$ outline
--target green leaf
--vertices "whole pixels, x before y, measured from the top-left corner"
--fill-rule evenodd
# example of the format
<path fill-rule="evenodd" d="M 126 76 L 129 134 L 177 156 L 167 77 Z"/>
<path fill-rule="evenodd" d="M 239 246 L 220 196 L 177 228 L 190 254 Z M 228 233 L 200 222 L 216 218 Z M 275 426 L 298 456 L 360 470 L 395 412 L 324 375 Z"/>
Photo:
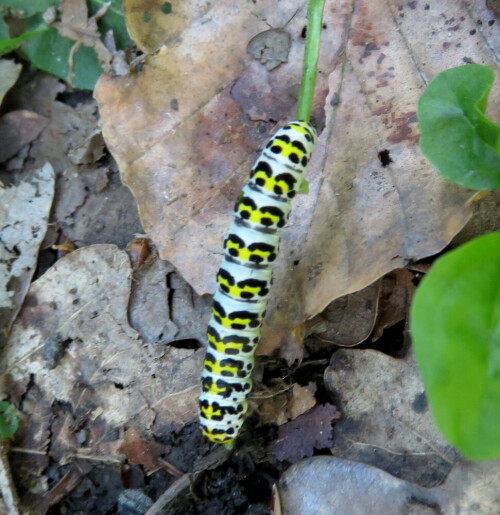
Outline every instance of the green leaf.
<path fill-rule="evenodd" d="M 0 438 L 9 438 L 17 431 L 18 427 L 18 419 L 16 415 L 11 410 L 11 404 L 6 401 L 0 401 Z"/>
<path fill-rule="evenodd" d="M 20 46 L 22 42 L 28 40 L 41 33 L 48 29 L 48 27 L 43 28 L 33 31 L 25 32 L 20 36 L 16 38 L 2 39 L 0 41 L 0 55 L 6 54 L 15 50 Z"/>
<path fill-rule="evenodd" d="M 22 18 L 26 18 L 38 13 L 42 13 L 49 7 L 58 3 L 57 0 L 0 0 L 0 7 L 8 7 L 11 11 L 14 16 Z"/>
<path fill-rule="evenodd" d="M 410 324 L 415 354 L 427 393 L 431 411 L 437 425 L 446 438 L 453 444 L 469 459 L 480 460 L 500 458 L 500 233 L 492 233 L 475 239 L 438 259 L 417 290 L 411 310 Z"/>
<path fill-rule="evenodd" d="M 418 118 L 420 130 L 420 147 L 424 155 L 445 178 L 472 189 L 494 189 L 500 187 L 500 126 L 484 116 L 488 95 L 495 77 L 490 67 L 479 65 L 465 65 L 441 72 L 431 82 L 420 98 L 418 108 Z"/>
<path fill-rule="evenodd" d="M 75 42 L 60 35 L 56 29 L 49 27 L 46 31 L 34 37 L 22 45 L 22 51 L 35 67 L 45 71 L 67 81 L 69 72 L 69 59 L 70 51 Z M 77 88 L 92 90 L 103 70 L 93 49 L 81 45 L 74 56 L 74 77 L 72 85 Z M 39 26 L 41 22 L 41 17 L 37 15 L 26 21 L 27 28 Z"/>

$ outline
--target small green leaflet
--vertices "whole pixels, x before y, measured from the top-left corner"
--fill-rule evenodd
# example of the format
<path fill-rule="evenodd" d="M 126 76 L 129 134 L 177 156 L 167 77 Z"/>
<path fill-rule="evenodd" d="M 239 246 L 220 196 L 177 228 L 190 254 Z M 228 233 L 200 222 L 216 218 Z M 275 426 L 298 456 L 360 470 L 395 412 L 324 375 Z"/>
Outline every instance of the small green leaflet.
<path fill-rule="evenodd" d="M 500 187 L 500 126 L 487 118 L 484 113 L 486 108 L 488 95 L 492 86 L 494 77 L 493 71 L 489 66 L 475 65 L 465 65 L 441 72 L 431 82 L 420 98 L 418 106 L 418 117 L 420 132 L 420 147 L 424 155 L 434 166 L 441 175 L 447 179 L 472 189 L 494 189 Z"/>

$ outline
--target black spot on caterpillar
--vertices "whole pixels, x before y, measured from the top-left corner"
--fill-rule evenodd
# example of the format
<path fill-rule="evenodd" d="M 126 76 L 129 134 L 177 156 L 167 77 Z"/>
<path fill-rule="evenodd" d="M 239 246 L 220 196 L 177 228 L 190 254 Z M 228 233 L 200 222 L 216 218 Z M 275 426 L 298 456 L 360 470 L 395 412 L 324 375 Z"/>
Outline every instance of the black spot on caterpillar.
<path fill-rule="evenodd" d="M 217 276 L 218 288 L 214 296 L 212 313 L 207 332 L 208 346 L 202 376 L 202 392 L 199 400 L 200 422 L 203 434 L 212 442 L 227 443 L 235 439 L 240 431 L 247 408 L 247 399 L 252 387 L 251 375 L 253 368 L 255 350 L 260 337 L 260 327 L 266 312 L 267 298 L 272 282 L 272 264 L 277 256 L 282 228 L 287 222 L 291 207 L 291 199 L 301 190 L 305 168 L 309 162 L 316 137 L 316 130 L 307 122 L 295 121 L 280 129 L 269 141 L 251 171 L 249 180 L 238 197 L 234 210 L 233 220 L 224 241 L 224 259 Z"/>

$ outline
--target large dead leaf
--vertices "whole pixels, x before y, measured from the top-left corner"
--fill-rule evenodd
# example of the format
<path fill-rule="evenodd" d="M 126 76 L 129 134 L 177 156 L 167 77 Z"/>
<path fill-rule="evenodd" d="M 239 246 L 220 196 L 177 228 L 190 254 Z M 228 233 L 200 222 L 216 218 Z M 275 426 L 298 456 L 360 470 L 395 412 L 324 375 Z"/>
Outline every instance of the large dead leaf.
<path fill-rule="evenodd" d="M 417 514 L 421 515 L 463 513 L 478 513 L 482 515 L 494 515 L 498 513 L 500 480 L 498 473 L 498 461 L 480 464 L 465 462 L 457 464 L 442 486 L 428 489 L 396 478 L 374 467 L 359 463 L 325 456 L 304 460 L 290 467 L 279 481 L 279 491 L 283 515 L 347 513 L 351 515 L 364 515 L 368 513 L 375 515 Z"/>
<path fill-rule="evenodd" d="M 325 372 L 325 386 L 338 400 L 342 417 L 334 427 L 332 453 L 336 456 L 375 465 L 397 476 L 427 486 L 433 486 L 443 481 L 457 457 L 457 451 L 442 438 L 432 419 L 421 380 L 412 355 L 407 356 L 403 361 L 373 350 L 341 349 L 332 356 L 330 367 Z"/>
<path fill-rule="evenodd" d="M 11 325 L 18 313 L 27 292 L 36 267 L 39 249 L 47 230 L 48 220 L 54 194 L 54 172 L 50 164 L 46 163 L 41 169 L 31 171 L 24 181 L 18 185 L 5 189 L 0 186 L 0 341 L 3 345 L 7 339 Z"/>
<path fill-rule="evenodd" d="M 13 327 L 9 344 L 2 356 L 0 364 L 2 373 L 9 373 L 15 382 L 30 375 L 47 402 L 60 401 L 64 404 L 69 420 L 88 411 L 96 412 L 94 424 L 104 421 L 105 429 L 119 428 L 132 419 L 150 428 L 158 417 L 167 431 L 179 429 L 197 417 L 197 396 L 202 358 L 202 352 L 144 343 L 128 324 L 127 313 L 131 281 L 131 267 L 126 253 L 111 245 L 96 245 L 78 250 L 61 259 L 31 286 L 25 305 Z M 74 438 L 68 423 L 61 425 L 58 441 L 67 441 L 66 447 L 71 447 Z"/>
<path fill-rule="evenodd" d="M 268 354 L 282 342 L 284 354 L 293 328 L 320 311 L 335 298 L 362 288 L 390 270 L 441 250 L 468 219 L 471 192 L 441 179 L 421 155 L 417 147 L 416 105 L 419 96 L 430 79 L 442 69 L 462 64 L 464 59 L 487 64 L 495 63 L 494 49 L 500 46 L 500 36 L 482 0 L 466 2 L 444 1 L 438 3 L 353 0 L 346 2 L 327 2 L 314 114 L 320 127 L 326 122 L 308 172 L 310 193 L 297 199 L 289 226 L 284 232 L 281 255 L 275 269 L 275 282 L 260 351 Z M 159 248 L 161 257 L 170 260 L 199 293 L 214 292 L 216 270 L 220 263 L 223 236 L 230 223 L 232 206 L 260 147 L 277 124 L 292 118 L 296 101 L 292 94 L 298 84 L 304 43 L 300 36 L 305 20 L 302 2 L 270 0 L 258 3 L 215 2 L 201 13 L 196 0 L 184 3 L 182 32 L 145 61 L 142 72 L 123 78 L 102 77 L 96 88 L 106 142 L 117 160 L 124 180 L 136 197 L 144 227 Z M 258 32 L 283 26 L 293 37 L 288 61 L 271 72 L 245 52 L 248 43 Z M 500 119 L 500 102 L 493 97 L 489 114 Z M 383 150 L 383 165 L 377 156 Z"/>

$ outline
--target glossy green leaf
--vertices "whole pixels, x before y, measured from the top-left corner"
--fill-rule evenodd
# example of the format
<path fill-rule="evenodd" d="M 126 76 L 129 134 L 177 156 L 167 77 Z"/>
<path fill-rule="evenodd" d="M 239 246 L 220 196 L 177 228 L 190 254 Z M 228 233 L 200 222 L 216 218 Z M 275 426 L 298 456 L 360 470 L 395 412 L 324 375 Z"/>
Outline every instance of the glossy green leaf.
<path fill-rule="evenodd" d="M 500 233 L 492 233 L 475 239 L 438 259 L 417 290 L 411 310 L 411 330 L 415 354 L 424 383 L 432 413 L 437 425 L 448 440 L 452 443 L 469 459 L 479 460 L 500 458 Z"/>
<path fill-rule="evenodd" d="M 0 438 L 9 438 L 17 431 L 18 427 L 18 419 L 16 415 L 10 411 L 11 404 L 6 401 L 0 401 Z"/>
<path fill-rule="evenodd" d="M 49 7 L 58 3 L 57 0 L 0 0 L 0 7 L 8 7 L 14 16 L 22 18 L 29 17 L 33 15 L 38 13 L 42 13 Z"/>
<path fill-rule="evenodd" d="M 492 189 L 500 187 L 500 126 L 484 116 L 488 95 L 495 77 L 490 67 L 479 65 L 465 65 L 441 72 L 431 82 L 419 100 L 418 117 L 420 132 L 420 147 L 424 155 L 445 178 L 472 189 Z"/>

